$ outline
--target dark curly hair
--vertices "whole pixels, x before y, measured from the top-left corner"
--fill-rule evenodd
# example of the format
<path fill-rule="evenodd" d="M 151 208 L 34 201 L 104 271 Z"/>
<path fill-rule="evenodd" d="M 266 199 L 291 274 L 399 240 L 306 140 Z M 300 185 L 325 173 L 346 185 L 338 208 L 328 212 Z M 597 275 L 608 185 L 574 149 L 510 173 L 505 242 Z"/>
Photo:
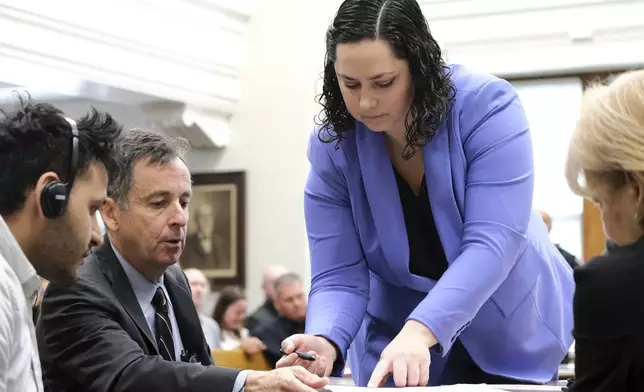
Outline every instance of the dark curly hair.
<path fill-rule="evenodd" d="M 214 308 L 212 317 L 220 326 L 222 330 L 224 329 L 223 320 L 224 315 L 228 308 L 234 303 L 239 300 L 245 300 L 246 298 L 244 294 L 240 288 L 235 286 L 227 286 L 222 289 L 219 293 L 219 297 Z M 230 331 L 239 336 L 240 336 L 240 331 Z"/>
<path fill-rule="evenodd" d="M 414 91 L 409 115 L 409 121 L 405 121 L 407 147 L 403 151 L 403 156 L 406 160 L 415 154 L 416 150 L 430 141 L 447 114 L 456 93 L 450 78 L 451 72 L 443 60 L 440 47 L 431 34 L 428 25 L 416 0 L 345 0 L 340 7 L 326 35 L 326 51 L 322 92 L 317 99 L 323 108 L 318 118 L 318 138 L 325 143 L 342 140 L 344 132 L 355 129 L 355 120 L 349 112 L 343 99 L 334 66 L 338 44 L 358 42 L 362 40 L 387 40 L 396 58 L 408 60 Z"/>
<path fill-rule="evenodd" d="M 61 110 L 48 103 L 30 103 L 28 98 L 17 94 L 19 107 L 13 112 L 0 111 L 0 190 L 0 215 L 7 216 L 14 214 L 23 208 L 27 193 L 34 188 L 41 175 L 49 171 L 56 172 L 64 183 L 68 179 L 71 154 L 71 127 L 65 119 Z M 95 161 L 104 163 L 109 172 L 116 168 L 116 147 L 123 128 L 111 115 L 92 109 L 86 116 L 77 121 L 79 136 L 79 156 L 76 175 L 80 175 L 87 171 L 91 163 Z"/>

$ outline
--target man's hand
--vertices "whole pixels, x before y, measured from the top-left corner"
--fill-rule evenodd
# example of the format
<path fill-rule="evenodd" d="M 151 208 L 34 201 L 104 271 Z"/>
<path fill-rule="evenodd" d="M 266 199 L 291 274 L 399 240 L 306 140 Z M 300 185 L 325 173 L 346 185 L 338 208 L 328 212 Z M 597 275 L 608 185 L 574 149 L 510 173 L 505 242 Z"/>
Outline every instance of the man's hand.
<path fill-rule="evenodd" d="M 288 355 L 283 357 L 277 362 L 276 367 L 279 368 L 294 366 L 300 366 L 321 377 L 328 377 L 332 370 L 337 354 L 335 347 L 329 341 L 324 338 L 317 336 L 302 334 L 297 334 L 289 337 L 282 342 L 282 351 Z M 305 352 L 315 356 L 315 361 L 311 361 L 300 359 L 293 351 Z"/>
<path fill-rule="evenodd" d="M 239 345 L 246 354 L 251 355 L 262 351 L 266 349 L 266 347 L 263 342 L 259 339 L 255 337 L 250 337 L 243 340 Z"/>
<path fill-rule="evenodd" d="M 432 332 L 422 324 L 411 319 L 405 325 L 401 331 L 387 346 L 381 354 L 380 360 L 377 364 L 368 383 L 368 387 L 382 387 L 389 377 L 392 373 L 396 387 L 405 387 L 426 386 L 429 380 L 430 354 L 429 349 L 438 342 Z"/>
<path fill-rule="evenodd" d="M 266 372 L 262 372 L 252 371 L 248 373 L 244 387 L 244 392 L 315 392 L 319 389 L 325 387 L 328 383 L 328 378 L 322 378 L 301 367 L 297 366 L 278 369 Z"/>

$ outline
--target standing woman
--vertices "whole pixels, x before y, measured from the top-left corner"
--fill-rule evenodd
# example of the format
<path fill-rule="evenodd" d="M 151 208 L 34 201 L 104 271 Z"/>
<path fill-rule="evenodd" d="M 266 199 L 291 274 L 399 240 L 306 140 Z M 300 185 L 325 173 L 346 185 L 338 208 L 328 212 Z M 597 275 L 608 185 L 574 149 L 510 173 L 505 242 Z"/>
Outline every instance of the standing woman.
<path fill-rule="evenodd" d="M 596 86 L 586 91 L 581 108 L 581 115 L 570 143 L 566 171 L 568 181 L 573 191 L 598 203 L 605 233 L 609 240 L 610 251 L 594 258 L 575 270 L 576 291 L 574 299 L 575 370 L 576 378 L 570 392 L 644 392 L 644 146 L 644 70 L 623 74 L 608 86 Z"/>
<path fill-rule="evenodd" d="M 456 383 L 543 383 L 552 380 L 571 343 L 573 282 L 572 271 L 551 242 L 541 217 L 531 210 L 533 191 L 533 156 L 527 120 L 516 93 L 508 82 L 458 65 L 446 66 L 416 0 L 347 0 L 343 2 L 326 36 L 327 48 L 322 96 L 323 122 L 311 137 L 308 155 L 311 166 L 305 192 L 305 211 L 312 266 L 312 284 L 307 321 L 307 335 L 294 335 L 283 342 L 284 351 L 315 351 L 322 359 L 309 363 L 292 353 L 281 360 L 279 366 L 302 365 L 319 374 L 339 374 L 343 368 L 349 344 L 354 352 L 350 365 L 358 385 L 378 386 L 386 382 L 400 386 Z M 442 372 L 430 364 L 448 355 Z"/>

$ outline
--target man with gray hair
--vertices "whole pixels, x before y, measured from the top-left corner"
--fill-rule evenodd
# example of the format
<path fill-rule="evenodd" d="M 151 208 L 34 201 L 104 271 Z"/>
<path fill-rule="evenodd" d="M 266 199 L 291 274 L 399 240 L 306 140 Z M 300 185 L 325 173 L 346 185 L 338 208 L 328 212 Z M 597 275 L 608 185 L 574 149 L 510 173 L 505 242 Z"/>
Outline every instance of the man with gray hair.
<path fill-rule="evenodd" d="M 247 318 L 246 325 L 251 334 L 258 329 L 270 324 L 279 314 L 275 306 L 275 281 L 281 276 L 289 272 L 289 271 L 285 266 L 278 264 L 273 264 L 266 267 L 263 272 L 262 284 L 262 288 L 265 298 L 264 303 L 258 308 Z"/>
<path fill-rule="evenodd" d="M 213 365 L 185 275 L 177 264 L 185 244 L 191 188 L 191 176 L 183 157 L 188 147 L 184 139 L 171 139 L 153 132 L 135 130 L 125 134 L 119 171 L 112 176 L 108 189 L 108 199 L 100 210 L 107 232 L 106 241 L 86 261 L 80 269 L 78 281 L 68 288 L 52 284 L 45 294 L 37 330 L 43 368 L 45 391 L 90 392 L 164 392 L 196 392 L 310 391 L 324 386 L 327 382 L 302 368 L 280 369 L 270 372 L 259 372 L 222 368 Z"/>
<path fill-rule="evenodd" d="M 211 288 L 207 278 L 201 270 L 194 268 L 186 268 L 184 272 L 188 280 L 191 291 L 193 303 L 197 311 L 206 341 L 210 349 L 220 348 L 221 338 L 221 329 L 217 323 L 212 317 L 204 312 L 205 303 L 211 293 Z"/>
<path fill-rule="evenodd" d="M 296 273 L 286 273 L 277 278 L 274 283 L 275 297 L 275 306 L 279 313 L 279 316 L 267 324 L 260 327 L 252 333 L 266 345 L 265 356 L 274 367 L 282 355 L 280 351 L 283 340 L 294 334 L 299 334 L 304 332 L 306 314 L 307 310 L 307 298 L 304 292 L 301 278 Z"/>

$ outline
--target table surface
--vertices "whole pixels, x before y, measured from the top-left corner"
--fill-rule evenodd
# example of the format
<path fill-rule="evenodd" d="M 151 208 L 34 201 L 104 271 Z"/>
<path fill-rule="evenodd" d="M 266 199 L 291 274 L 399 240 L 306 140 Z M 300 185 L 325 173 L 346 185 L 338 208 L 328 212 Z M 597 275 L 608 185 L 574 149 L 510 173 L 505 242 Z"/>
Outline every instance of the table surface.
<path fill-rule="evenodd" d="M 572 364 L 561 364 L 559 368 L 559 374 L 558 372 L 559 380 L 566 380 L 572 378 L 574 378 L 575 372 L 575 368 L 574 363 L 570 363 Z M 351 369 L 347 368 L 344 373 L 344 377 L 350 379 L 351 377 Z"/>
<path fill-rule="evenodd" d="M 496 390 L 510 392 L 561 392 L 561 386 L 553 385 L 489 385 Z M 331 378 L 329 386 L 322 390 L 332 392 L 340 389 L 344 392 L 348 389 L 358 391 L 363 389 L 354 386 L 352 382 L 348 382 L 347 378 Z M 429 387 L 424 388 L 414 388 L 414 390 L 421 391 L 427 390 L 427 392 L 432 391 L 435 389 L 440 390 L 440 387 L 435 388 Z M 384 388 L 387 389 L 396 389 L 394 388 Z M 473 390 L 477 390 L 475 387 Z M 334 388 L 334 386 L 339 388 Z"/>

